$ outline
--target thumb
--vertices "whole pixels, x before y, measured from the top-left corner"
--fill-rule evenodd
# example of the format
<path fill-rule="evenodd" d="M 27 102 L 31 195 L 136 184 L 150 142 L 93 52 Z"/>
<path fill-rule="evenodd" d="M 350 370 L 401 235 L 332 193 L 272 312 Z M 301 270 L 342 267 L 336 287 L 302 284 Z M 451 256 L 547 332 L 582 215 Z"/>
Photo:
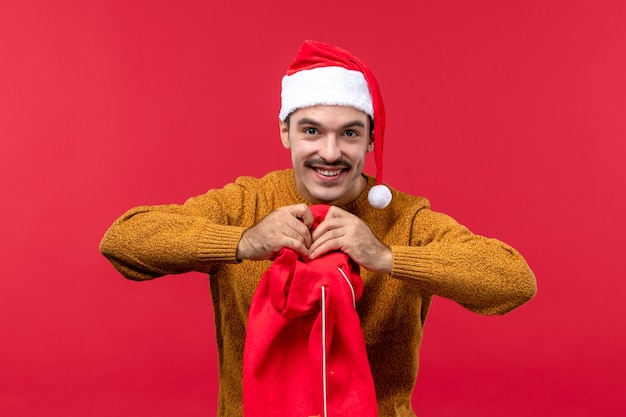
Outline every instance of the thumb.
<path fill-rule="evenodd" d="M 308 205 L 302 203 L 286 207 L 287 211 L 292 215 L 302 222 L 306 227 L 310 229 L 314 222 L 314 217 Z"/>

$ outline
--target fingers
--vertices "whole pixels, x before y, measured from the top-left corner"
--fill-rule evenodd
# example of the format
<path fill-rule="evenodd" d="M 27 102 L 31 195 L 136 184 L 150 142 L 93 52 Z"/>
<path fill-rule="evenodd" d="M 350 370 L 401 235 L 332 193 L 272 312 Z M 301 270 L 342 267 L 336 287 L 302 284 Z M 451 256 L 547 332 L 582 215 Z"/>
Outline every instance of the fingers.
<path fill-rule="evenodd" d="M 284 245 L 280 248 L 288 248 L 296 252 L 300 257 L 304 259 L 308 259 L 309 255 L 309 251 L 307 246 L 304 245 L 302 241 L 294 239 L 290 240 L 286 240 Z"/>
<path fill-rule="evenodd" d="M 289 216 L 284 219 L 286 225 L 290 228 L 293 233 L 288 234 L 288 236 L 302 242 L 306 250 L 311 246 L 312 240 L 310 229 L 314 221 L 314 218 L 309 208 L 306 204 L 298 204 L 296 205 L 288 206 L 278 209 L 289 214 Z M 294 249 L 294 247 L 288 246 Z"/>
<path fill-rule="evenodd" d="M 339 250 L 345 253 L 355 262 L 366 269 L 377 272 L 391 272 L 392 256 L 391 249 L 379 241 L 368 226 L 356 216 L 336 207 L 331 207 L 324 220 L 315 230 L 312 235 L 313 242 L 309 249 L 309 259 L 314 259 L 330 251 Z"/>
<path fill-rule="evenodd" d="M 239 243 L 237 250 L 237 259 L 247 259 L 254 260 L 271 259 L 281 248 L 290 248 L 303 257 L 308 257 L 308 248 L 311 244 L 312 240 L 308 225 L 313 225 L 313 215 L 305 203 L 281 208 L 269 214 L 254 226 L 245 231 Z"/>
<path fill-rule="evenodd" d="M 352 224 L 357 224 L 361 221 L 357 217 L 335 206 L 331 206 L 328 211 L 324 219 L 315 229 L 312 234 L 313 243 L 315 242 L 330 231 L 335 231 L 335 237 L 339 237 L 339 233 L 337 230 L 345 226 L 348 226 Z"/>
<path fill-rule="evenodd" d="M 360 233 L 358 229 L 361 227 L 361 221 L 350 213 L 336 207 L 331 207 L 328 212 L 324 220 L 315 229 L 312 234 L 312 240 L 313 242 L 309 248 L 309 256 L 311 260 L 333 250 L 340 250 L 350 255 L 352 245 L 356 243 Z"/>
<path fill-rule="evenodd" d="M 297 252 L 301 257 L 308 257 L 308 249 L 311 245 L 312 239 L 308 228 L 299 220 L 290 220 L 287 228 L 282 232 L 284 237 L 283 241 L 278 241 L 277 244 L 276 251 L 277 251 L 284 247 L 289 248 Z"/>
<path fill-rule="evenodd" d="M 356 263 L 369 270 L 379 272 L 390 272 L 392 260 L 391 249 L 380 242 L 365 223 L 357 217 L 337 207 L 330 207 L 325 218 L 316 228 L 312 235 L 309 229 L 314 222 L 314 218 L 308 206 L 304 203 L 280 208 L 271 213 L 254 226 L 245 231 L 237 249 L 237 259 L 246 259 L 255 260 L 270 259 L 283 248 L 290 248 L 304 258 L 314 259 L 334 250 L 339 250 L 345 253 Z"/>
<path fill-rule="evenodd" d="M 309 259 L 314 259 L 334 250 L 340 250 L 341 248 L 340 242 L 336 239 L 333 239 L 327 234 L 316 240 L 314 240 L 313 244 L 309 248 Z"/>
<path fill-rule="evenodd" d="M 280 209 L 287 212 L 300 221 L 305 226 L 307 230 L 310 229 L 314 221 L 314 217 L 310 209 L 307 205 L 302 203 L 303 204 L 298 204 L 284 207 Z"/>

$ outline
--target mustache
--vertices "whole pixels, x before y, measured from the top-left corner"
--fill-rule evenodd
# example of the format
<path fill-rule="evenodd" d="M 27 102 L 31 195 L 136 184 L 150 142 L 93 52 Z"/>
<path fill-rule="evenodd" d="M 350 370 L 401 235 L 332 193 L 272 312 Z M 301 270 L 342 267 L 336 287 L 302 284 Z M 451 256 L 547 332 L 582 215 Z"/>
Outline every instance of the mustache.
<path fill-rule="evenodd" d="M 333 162 L 329 162 L 321 158 L 313 158 L 305 161 L 304 165 L 307 167 L 321 166 L 330 167 L 337 167 L 347 169 L 352 169 L 352 164 L 348 161 L 344 159 L 339 159 Z"/>

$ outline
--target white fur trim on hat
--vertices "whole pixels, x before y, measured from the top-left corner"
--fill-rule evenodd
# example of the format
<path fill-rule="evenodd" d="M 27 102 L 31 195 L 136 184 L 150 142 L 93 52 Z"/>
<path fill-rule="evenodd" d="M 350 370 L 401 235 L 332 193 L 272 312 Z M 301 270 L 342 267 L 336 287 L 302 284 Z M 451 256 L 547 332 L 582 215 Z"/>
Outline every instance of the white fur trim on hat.
<path fill-rule="evenodd" d="M 331 66 L 299 71 L 293 74 L 284 76 L 282 80 L 282 90 L 281 94 L 282 102 L 279 119 L 283 121 L 294 111 L 301 108 L 319 105 L 337 105 L 353 107 L 366 113 L 373 119 L 374 115 L 372 100 L 367 82 L 362 72 Z"/>

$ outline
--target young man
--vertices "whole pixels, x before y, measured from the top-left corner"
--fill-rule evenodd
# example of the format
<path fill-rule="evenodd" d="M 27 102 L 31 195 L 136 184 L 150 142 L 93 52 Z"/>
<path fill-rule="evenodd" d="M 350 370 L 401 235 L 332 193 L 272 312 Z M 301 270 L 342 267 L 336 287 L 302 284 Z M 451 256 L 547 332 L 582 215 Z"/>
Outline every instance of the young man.
<path fill-rule="evenodd" d="M 356 307 L 375 391 L 375 403 L 379 416 L 413 416 L 411 397 L 417 374 L 419 349 L 424 323 L 433 295 L 448 298 L 479 314 L 503 314 L 530 300 L 537 290 L 534 275 L 518 252 L 504 243 L 473 234 L 450 217 L 430 210 L 428 201 L 382 185 L 382 153 L 384 134 L 384 109 L 378 86 L 370 70 L 349 52 L 329 45 L 308 41 L 303 44 L 282 82 L 282 104 L 279 129 L 282 143 L 291 153 L 293 169 L 272 172 L 261 178 L 240 177 L 234 183 L 188 200 L 184 205 L 146 206 L 130 210 L 114 223 L 101 241 L 101 251 L 127 279 L 142 280 L 191 271 L 208 272 L 215 315 L 219 361 L 219 416 L 242 416 L 242 384 L 248 313 L 260 280 L 284 248 L 294 251 L 301 260 L 314 262 L 332 252 L 341 252 L 357 265 L 364 288 Z M 314 219 L 310 206 L 320 204 L 331 206 L 323 220 L 311 231 Z M 374 178 L 362 173 L 366 155 L 373 150 L 378 174 Z M 290 347 L 284 342 L 278 346 L 288 356 Z"/>

